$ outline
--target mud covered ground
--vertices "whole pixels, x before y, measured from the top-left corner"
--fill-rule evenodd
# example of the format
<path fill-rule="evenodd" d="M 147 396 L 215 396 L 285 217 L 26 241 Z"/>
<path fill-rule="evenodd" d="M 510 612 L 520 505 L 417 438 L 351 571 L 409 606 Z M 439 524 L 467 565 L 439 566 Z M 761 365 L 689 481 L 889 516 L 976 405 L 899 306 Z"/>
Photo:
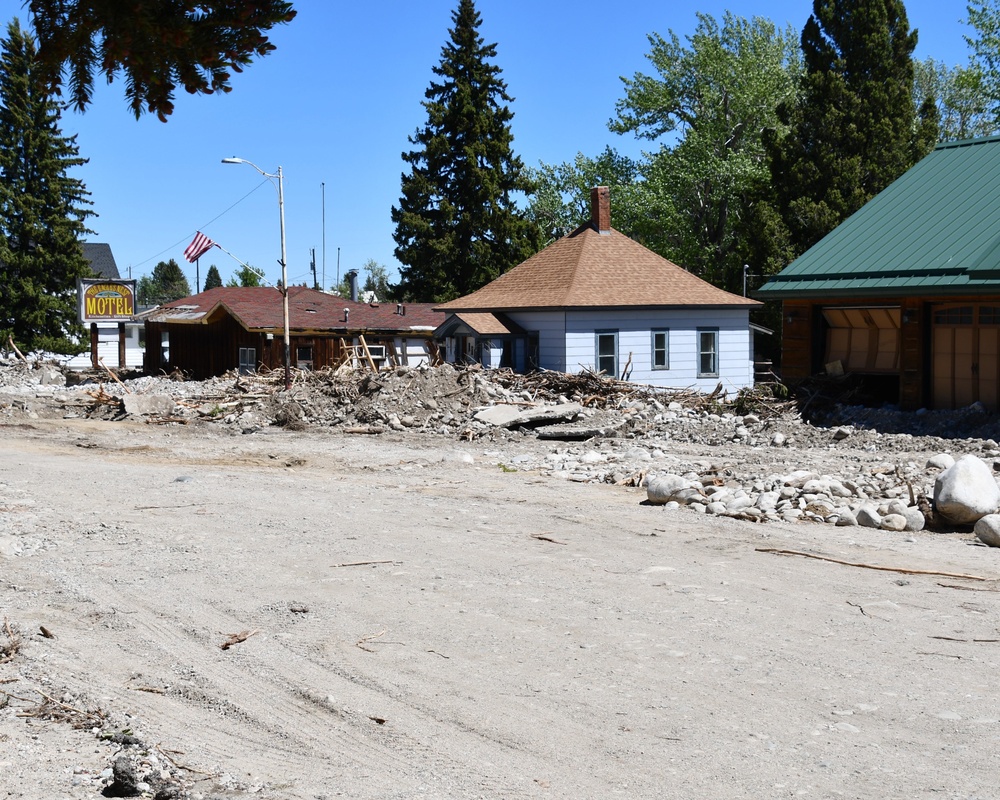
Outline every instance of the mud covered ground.
<path fill-rule="evenodd" d="M 994 418 L 975 408 L 945 417 L 882 415 L 911 432 L 891 433 L 863 425 L 862 410 L 847 410 L 848 436 L 786 412 L 756 417 L 691 398 L 612 397 L 586 418 L 611 423 L 614 436 L 582 442 L 544 441 L 529 432 L 476 424 L 475 408 L 489 402 L 538 402 L 523 389 L 449 373 L 398 374 L 364 384 L 322 376 L 285 394 L 261 383 L 126 381 L 130 393 L 173 397 L 170 413 L 139 415 L 100 399 L 125 393 L 116 383 L 69 386 L 54 373 L 0 374 L 0 772 L 0 797 L 72 799 L 120 795 L 131 771 L 129 791 L 160 798 L 333 798 L 830 797 L 995 798 L 994 752 L 1000 732 L 1000 709 L 992 682 L 1000 651 L 1000 550 L 978 546 L 970 532 L 894 532 L 804 522 L 759 524 L 643 505 L 644 490 L 614 480 L 618 475 L 725 468 L 748 478 L 808 469 L 820 474 L 884 476 L 888 465 L 920 486 L 934 481 L 924 464 L 937 451 L 995 457 Z M 359 425 L 382 433 L 347 433 Z"/>
<path fill-rule="evenodd" d="M 875 797 L 994 798 L 1000 709 L 992 681 L 1000 652 L 1000 551 L 978 546 L 970 533 L 901 533 L 813 524 L 755 524 L 642 505 L 643 490 L 552 470 L 548 458 L 560 448 L 627 453 L 640 443 L 649 454 L 644 470 L 720 462 L 763 475 L 807 468 L 830 474 L 877 471 L 887 463 L 921 465 L 934 450 L 989 452 L 996 442 L 887 435 L 861 428 L 845 439 L 785 417 L 743 440 L 728 433 L 744 421 L 705 416 L 697 426 L 644 407 L 656 444 L 637 426 L 616 442 L 556 443 L 509 431 L 462 436 L 469 417 L 438 407 L 434 423 L 353 436 L 340 425 L 285 425 L 194 413 L 186 424 L 86 413 L 74 390 L 59 386 L 11 394 L 0 432 L 0 706 L 0 797 L 88 799 L 110 791 L 116 759 L 131 758 L 145 796 L 218 798 Z M 188 387 L 193 408 L 205 408 L 206 387 Z M 777 429 L 788 430 L 789 446 L 767 444 Z"/>

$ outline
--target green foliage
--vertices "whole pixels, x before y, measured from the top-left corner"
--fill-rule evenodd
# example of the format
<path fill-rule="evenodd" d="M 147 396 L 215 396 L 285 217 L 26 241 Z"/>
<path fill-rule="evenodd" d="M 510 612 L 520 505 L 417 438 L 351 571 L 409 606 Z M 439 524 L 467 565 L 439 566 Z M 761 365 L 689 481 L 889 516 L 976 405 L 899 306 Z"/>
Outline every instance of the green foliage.
<path fill-rule="evenodd" d="M 137 287 L 137 293 L 140 304 L 145 305 L 153 305 L 166 303 L 192 295 L 190 286 L 180 267 L 174 259 L 165 262 L 161 261 L 155 266 L 151 276 L 143 276 L 139 281 Z"/>
<path fill-rule="evenodd" d="M 229 287 L 256 287 L 262 285 L 261 277 L 259 273 L 248 266 L 242 266 L 235 272 L 226 285 Z"/>
<path fill-rule="evenodd" d="M 933 143 L 931 108 L 924 108 L 924 120 L 918 119 L 913 100 L 914 70 L 912 56 L 917 34 L 910 30 L 901 0 L 814 0 L 814 11 L 802 32 L 802 47 L 806 68 L 798 101 L 785 103 L 778 114 L 791 130 L 784 136 L 777 132 L 768 138 L 778 209 L 787 227 L 795 254 L 801 253 L 848 217 L 921 158 Z"/>
<path fill-rule="evenodd" d="M 389 281 L 387 267 L 373 259 L 368 259 L 362 266 L 366 276 L 362 288 L 362 292 L 373 292 L 379 302 L 388 302 L 396 299 L 393 287 Z"/>
<path fill-rule="evenodd" d="M 206 291 L 213 288 L 222 287 L 223 283 L 218 269 L 214 264 L 209 267 L 207 272 L 204 284 L 204 290 Z"/>
<path fill-rule="evenodd" d="M 486 45 L 477 31 L 482 21 L 472 0 L 460 0 L 439 65 L 432 69 L 435 76 L 425 94 L 426 125 L 408 139 L 415 149 L 401 154 L 411 171 L 402 177 L 402 196 L 391 214 L 395 226 L 395 254 L 401 264 L 400 298 L 416 301 L 443 301 L 464 295 L 484 285 L 534 253 L 539 244 L 538 230 L 515 206 L 515 196 L 533 189 L 521 161 L 512 151 L 511 112 L 507 104 L 511 102 L 499 67 L 489 62 L 496 56 L 496 45 Z"/>
<path fill-rule="evenodd" d="M 994 114 L 989 111 L 990 102 L 987 95 L 982 73 L 977 67 L 948 67 L 945 63 L 929 58 L 923 61 L 914 62 L 915 79 L 914 84 L 914 103 L 922 103 L 930 97 L 936 105 L 939 117 L 938 141 L 955 141 L 984 136 L 993 135 L 998 129 Z"/>
<path fill-rule="evenodd" d="M 612 192 L 612 226 L 628 235 L 633 235 L 636 225 L 630 220 L 638 214 L 638 205 L 629 202 L 639 178 L 639 167 L 633 160 L 619 154 L 609 146 L 596 158 L 590 158 L 579 152 L 572 163 L 565 162 L 559 165 L 541 164 L 540 168 L 529 170 L 530 177 L 536 188 L 528 207 L 527 215 L 540 230 L 543 241 L 550 242 L 568 234 L 591 218 L 591 189 L 596 186 L 609 186 Z"/>
<path fill-rule="evenodd" d="M 9 24 L 6 37 L 0 44 L 0 204 L 0 335 L 5 343 L 9 335 L 21 349 L 66 353 L 79 352 L 83 330 L 77 321 L 76 279 L 93 275 L 81 247 L 81 238 L 89 232 L 84 222 L 92 213 L 84 183 L 68 176 L 69 170 L 87 163 L 79 154 L 75 139 L 61 134 L 59 106 L 40 78 L 35 41 L 15 21 Z"/>
<path fill-rule="evenodd" d="M 40 45 L 39 59 L 49 86 L 58 91 L 65 75 L 69 85 L 70 103 L 81 111 L 91 103 L 95 74 L 105 75 L 109 83 L 120 74 L 124 76 L 126 99 L 137 119 L 146 109 L 164 122 L 172 112 L 175 89 L 180 86 L 189 93 L 208 94 L 231 91 L 230 71 L 240 72 L 256 57 L 263 57 L 275 48 L 264 34 L 276 25 L 289 22 L 297 14 L 286 0 L 199 0 L 195 2 L 168 2 L 157 0 L 73 0 L 28 0 L 27 4 Z"/>
<path fill-rule="evenodd" d="M 1000 0 L 970 0 L 967 6 L 967 24 L 973 28 L 974 35 L 964 37 L 972 52 L 970 59 L 970 70 L 974 75 L 968 80 L 974 84 L 985 102 L 983 111 L 991 121 L 994 129 L 1000 128 Z"/>
<path fill-rule="evenodd" d="M 699 13 L 697 29 L 684 45 L 675 33 L 649 35 L 651 50 L 647 57 L 657 72 L 655 76 L 638 73 L 625 81 L 625 97 L 617 103 L 618 117 L 609 124 L 611 130 L 662 143 L 639 167 L 643 179 L 631 197 L 629 229 L 620 229 L 698 275 L 731 291 L 741 291 L 743 271 L 759 203 L 770 195 L 770 179 L 762 132 L 781 128 L 776 111 L 779 104 L 793 100 L 802 67 L 793 30 L 778 30 L 771 21 L 757 17 L 749 21 L 726 11 L 721 24 L 708 14 Z"/>

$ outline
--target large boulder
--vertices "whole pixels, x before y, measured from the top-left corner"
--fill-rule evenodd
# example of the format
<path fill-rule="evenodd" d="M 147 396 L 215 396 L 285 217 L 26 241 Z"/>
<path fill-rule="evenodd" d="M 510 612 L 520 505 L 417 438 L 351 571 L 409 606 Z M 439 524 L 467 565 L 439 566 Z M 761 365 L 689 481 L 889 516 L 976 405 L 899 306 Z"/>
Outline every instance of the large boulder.
<path fill-rule="evenodd" d="M 938 513 L 952 523 L 961 524 L 973 524 L 986 515 L 995 513 L 1000 506 L 1000 489 L 989 467 L 980 459 L 973 455 L 966 455 L 956 461 L 954 465 L 942 471 L 935 480 L 933 495 L 934 506 Z"/>
<path fill-rule="evenodd" d="M 692 481 L 674 474 L 664 474 L 664 475 L 648 478 L 646 482 L 647 496 L 647 502 L 654 505 L 663 505 L 673 501 L 686 505 L 695 496 L 701 496 L 700 491 L 694 487 Z"/>

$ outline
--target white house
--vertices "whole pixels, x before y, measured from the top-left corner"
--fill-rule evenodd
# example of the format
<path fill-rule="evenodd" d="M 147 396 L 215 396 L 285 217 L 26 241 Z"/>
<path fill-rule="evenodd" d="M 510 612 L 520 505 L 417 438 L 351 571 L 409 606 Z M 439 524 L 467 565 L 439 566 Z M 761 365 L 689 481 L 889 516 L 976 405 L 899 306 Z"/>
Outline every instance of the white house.
<path fill-rule="evenodd" d="M 592 220 L 477 291 L 436 307 L 448 315 L 434 334 L 445 342 L 445 359 L 454 363 L 478 362 L 487 367 L 509 367 L 519 371 L 541 368 L 571 373 L 587 369 L 645 384 L 710 391 L 720 384 L 728 391 L 753 385 L 753 342 L 748 312 L 762 304 L 719 289 L 651 251 L 610 227 L 609 188 L 597 187 L 592 190 Z"/>

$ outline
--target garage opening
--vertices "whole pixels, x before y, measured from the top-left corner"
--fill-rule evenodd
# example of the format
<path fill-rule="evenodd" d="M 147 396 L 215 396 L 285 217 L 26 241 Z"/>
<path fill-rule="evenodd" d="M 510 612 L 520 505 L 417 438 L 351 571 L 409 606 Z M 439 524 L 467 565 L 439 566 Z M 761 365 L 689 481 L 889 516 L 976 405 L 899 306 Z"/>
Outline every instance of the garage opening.
<path fill-rule="evenodd" d="M 854 374 L 861 379 L 862 393 L 867 403 L 897 403 L 899 398 L 899 384 L 901 308 L 897 306 L 868 306 L 864 307 L 829 307 L 821 309 L 826 326 L 825 364 L 828 370 Z"/>

